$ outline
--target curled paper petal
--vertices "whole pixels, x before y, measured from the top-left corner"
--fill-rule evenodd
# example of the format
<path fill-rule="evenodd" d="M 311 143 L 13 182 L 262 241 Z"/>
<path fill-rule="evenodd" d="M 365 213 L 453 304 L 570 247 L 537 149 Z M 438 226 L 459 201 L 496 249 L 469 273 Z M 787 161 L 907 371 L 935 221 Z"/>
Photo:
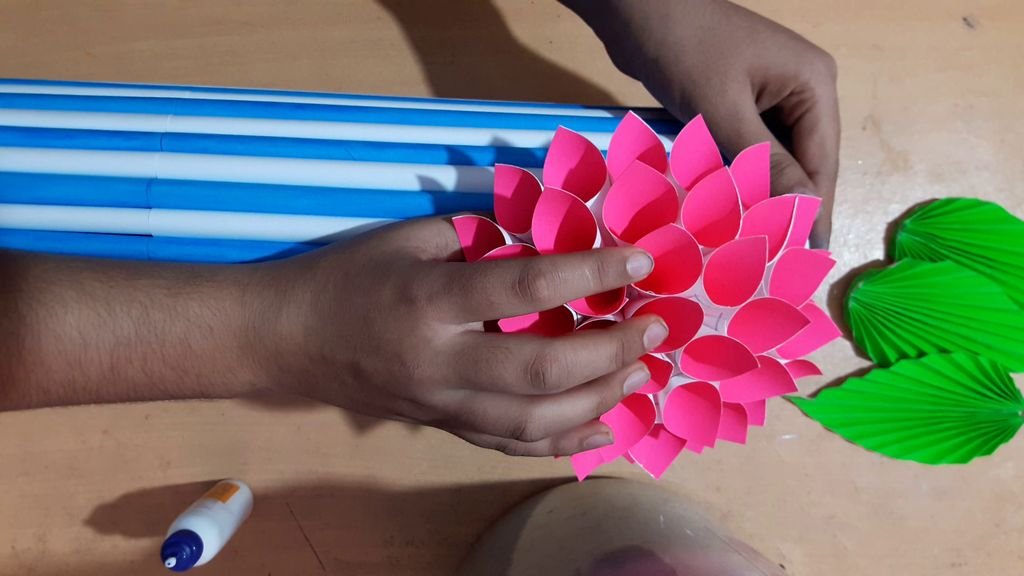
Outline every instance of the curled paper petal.
<path fill-rule="evenodd" d="M 789 340 L 809 324 L 810 320 L 793 305 L 781 299 L 767 297 L 752 300 L 740 307 L 729 323 L 726 333 L 741 342 L 754 354 L 761 354 L 777 347 Z"/>
<path fill-rule="evenodd" d="M 600 420 L 612 430 L 614 441 L 612 445 L 576 454 L 571 457 L 572 464 L 577 476 L 581 480 L 602 464 L 609 462 L 625 454 L 645 436 L 655 424 L 656 410 L 651 397 L 641 394 L 633 394 L 625 398 L 608 412 L 601 416 Z"/>
<path fill-rule="evenodd" d="M 580 134 L 560 126 L 556 131 L 546 156 L 542 173 L 544 186 L 557 188 L 568 192 L 584 202 L 588 202 L 597 195 L 603 187 L 607 178 L 607 171 L 604 158 L 596 146 Z"/>
<path fill-rule="evenodd" d="M 702 116 L 698 115 L 686 124 L 674 141 L 671 151 L 669 162 L 672 174 L 678 184 L 685 190 L 689 190 L 700 180 L 723 166 L 721 154 Z"/>
<path fill-rule="evenodd" d="M 481 261 L 507 259 L 516 258 L 531 257 L 539 255 L 536 249 L 529 245 L 519 243 L 516 243 L 498 247 L 492 250 L 483 255 L 479 260 Z"/>
<path fill-rule="evenodd" d="M 722 381 L 719 387 L 723 400 L 731 402 L 742 403 L 753 402 L 792 393 L 798 390 L 793 378 L 784 366 L 777 360 L 768 356 L 757 356 L 759 367 L 739 376 Z"/>
<path fill-rule="evenodd" d="M 730 307 L 738 306 L 751 299 L 762 285 L 767 261 L 767 240 L 763 235 L 733 240 L 714 251 L 709 257 L 703 273 L 703 284 L 704 290 L 710 300 L 719 306 Z"/>
<path fill-rule="evenodd" d="M 681 294 L 693 286 L 700 277 L 703 264 L 703 256 L 700 248 L 692 236 L 679 226 L 671 224 L 662 227 L 641 238 L 635 245 L 649 253 L 654 261 L 654 269 L 646 278 L 633 285 L 640 290 L 657 295 L 670 295 Z"/>
<path fill-rule="evenodd" d="M 607 160 L 608 170 L 613 180 L 617 179 L 634 161 L 638 161 L 652 168 L 661 174 L 665 173 L 668 167 L 668 159 L 664 145 L 658 136 L 643 119 L 630 111 L 623 117 L 611 138 L 608 149 Z"/>
<path fill-rule="evenodd" d="M 577 327 L 577 331 L 596 330 L 600 330 L 614 326 L 617 322 L 616 320 L 609 318 L 591 318 L 584 321 Z"/>
<path fill-rule="evenodd" d="M 466 261 L 473 262 L 478 260 L 489 252 L 506 244 L 506 236 L 497 224 L 486 218 L 474 215 L 463 215 L 452 218 L 452 224 L 455 230 Z"/>
<path fill-rule="evenodd" d="M 771 142 L 764 142 L 750 146 L 738 154 L 729 167 L 734 180 L 744 209 L 748 209 L 770 197 L 771 155 Z"/>
<path fill-rule="evenodd" d="M 552 309 L 498 320 L 498 327 L 502 332 L 511 333 L 526 333 L 549 337 L 554 337 L 570 333 L 575 329 L 575 318 L 570 310 L 563 306 Z"/>
<path fill-rule="evenodd" d="M 809 300 L 833 268 L 836 262 L 829 254 L 800 247 L 795 247 L 784 250 L 773 267 L 768 284 L 768 295 L 784 300 L 797 307 L 801 306 Z"/>
<path fill-rule="evenodd" d="M 555 188 L 545 188 L 537 204 L 532 220 L 532 230 L 534 243 L 539 252 L 543 254 L 565 253 L 589 250 L 593 248 L 597 239 L 597 225 L 592 213 L 582 200 L 563 190 Z"/>
<path fill-rule="evenodd" d="M 793 219 L 797 197 L 793 195 L 784 195 L 770 198 L 754 206 L 743 215 L 739 236 L 746 237 L 765 236 L 768 240 L 768 260 L 772 262 L 786 244 Z"/>
<path fill-rule="evenodd" d="M 568 303 L 569 307 L 576 312 L 585 316 L 605 316 L 613 314 L 619 311 L 626 304 L 626 291 L 624 287 L 578 299 Z"/>
<path fill-rule="evenodd" d="M 723 402 L 721 420 L 718 432 L 718 438 L 724 440 L 742 445 L 747 442 L 748 420 L 747 412 L 743 405 L 729 402 Z"/>
<path fill-rule="evenodd" d="M 628 456 L 655 479 L 660 479 L 682 451 L 687 442 L 669 432 L 663 424 L 656 424 L 647 435 L 631 448 Z"/>
<path fill-rule="evenodd" d="M 598 468 L 606 462 L 597 450 L 590 450 L 572 455 L 570 459 L 572 467 L 579 481 L 582 481 L 594 472 Z"/>
<path fill-rule="evenodd" d="M 715 334 L 697 337 L 684 347 L 679 357 L 679 368 L 692 378 L 710 381 L 719 381 L 736 377 L 758 368 L 758 362 L 754 355 L 741 343 L 731 337 Z"/>
<path fill-rule="evenodd" d="M 715 446 L 722 415 L 722 403 L 718 390 L 708 382 L 696 381 L 676 387 L 667 397 L 663 410 L 663 422 L 668 431 L 690 443 L 702 446 Z"/>
<path fill-rule="evenodd" d="M 807 244 L 822 201 L 819 197 L 804 195 L 796 195 L 796 205 L 792 223 L 788 238 L 786 242 L 786 247 L 805 247 Z"/>
<path fill-rule="evenodd" d="M 627 317 L 641 316 L 649 314 L 659 316 L 665 323 L 669 330 L 669 335 L 662 344 L 651 351 L 655 353 L 663 353 L 677 350 L 687 344 L 697 333 L 703 323 L 703 312 L 699 304 L 687 298 L 673 296 L 669 297 L 658 297 L 630 305 L 626 310 Z"/>
<path fill-rule="evenodd" d="M 529 232 L 534 211 L 542 191 L 542 186 L 533 173 L 521 168 L 505 164 L 496 164 L 494 174 L 494 210 L 497 221 L 504 229 L 514 234 L 520 235 Z"/>
<path fill-rule="evenodd" d="M 728 169 L 723 167 L 695 184 L 683 201 L 681 220 L 684 228 L 703 246 L 715 248 L 737 237 L 741 225 L 742 211 L 738 194 L 734 183 Z"/>
<path fill-rule="evenodd" d="M 663 174 L 640 162 L 634 162 L 615 180 L 604 199 L 602 214 L 604 225 L 615 238 L 627 243 L 634 243 L 645 235 L 663 226 L 674 222 L 679 209 L 678 195 L 675 188 Z"/>
<path fill-rule="evenodd" d="M 743 405 L 747 412 L 748 422 L 748 426 L 756 426 L 760 427 L 765 425 L 766 421 L 766 410 L 767 404 L 766 400 L 758 400 L 758 401 L 743 403 Z"/>
<path fill-rule="evenodd" d="M 776 352 L 781 358 L 788 360 L 800 358 L 817 350 L 829 343 L 841 337 L 842 333 L 830 316 L 813 302 L 808 302 L 799 309 L 810 321 L 808 325 L 790 340 L 778 348 Z"/>
<path fill-rule="evenodd" d="M 650 380 L 636 392 L 643 394 L 656 394 L 665 388 L 668 384 L 674 370 L 673 363 L 663 356 L 655 354 L 644 354 L 640 359 L 647 367 L 651 375 Z"/>
<path fill-rule="evenodd" d="M 812 362 L 802 359 L 789 361 L 783 365 L 795 381 L 803 378 L 822 375 L 822 372 L 818 366 Z"/>

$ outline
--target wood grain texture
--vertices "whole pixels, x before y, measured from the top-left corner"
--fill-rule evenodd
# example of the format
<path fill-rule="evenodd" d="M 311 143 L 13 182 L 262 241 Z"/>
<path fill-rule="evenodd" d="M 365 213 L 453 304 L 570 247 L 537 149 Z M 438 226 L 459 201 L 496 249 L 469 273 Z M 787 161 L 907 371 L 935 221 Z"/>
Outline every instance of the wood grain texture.
<path fill-rule="evenodd" d="M 441 432 L 357 418 L 329 407 L 272 397 L 218 402 L 186 402 L 58 409 L 0 415 L 0 574 L 163 574 L 156 557 L 160 536 L 173 516 L 215 479 L 234 475 L 250 482 L 256 493 L 255 515 L 205 574 L 280 574 L 449 575 L 478 532 L 510 505 L 571 475 L 566 461 L 512 459 L 476 449 Z M 301 1 L 0 0 L 0 76 L 196 84 L 645 105 L 653 103 L 640 86 L 616 72 L 589 30 L 553 1 Z M 833 244 L 839 262 L 832 281 L 865 262 L 882 257 L 885 226 L 911 205 L 938 195 L 982 196 L 1024 216 L 1024 130 L 1023 3 L 994 0 L 861 0 L 762 0 L 743 3 L 807 35 L 838 57 L 844 136 Z M 933 468 L 887 460 L 847 445 L 779 400 L 771 404 L 768 427 L 753 432 L 749 447 L 726 445 L 699 457 L 684 457 L 664 481 L 699 503 L 709 515 L 797 576 L 887 574 L 915 576 L 1017 573 L 1024 560 L 1019 545 L 1024 531 L 1021 439 L 966 467 Z M 866 365 L 841 341 L 816 355 L 827 376 L 802 384 L 808 390 Z M 614 474 L 636 476 L 633 469 L 616 467 Z"/>

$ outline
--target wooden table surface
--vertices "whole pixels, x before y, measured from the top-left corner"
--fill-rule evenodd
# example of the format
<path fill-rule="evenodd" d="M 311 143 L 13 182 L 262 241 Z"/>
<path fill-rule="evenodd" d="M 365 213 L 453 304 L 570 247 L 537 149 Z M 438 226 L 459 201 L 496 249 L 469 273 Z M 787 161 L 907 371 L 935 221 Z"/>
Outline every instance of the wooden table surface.
<path fill-rule="evenodd" d="M 473 448 L 439 431 L 367 420 L 322 405 L 269 397 L 243 400 L 86 407 L 0 414 L 0 574 L 161 574 L 156 556 L 161 534 L 175 514 L 213 480 L 233 475 L 252 483 L 257 508 L 239 536 L 203 574 L 449 575 L 477 533 L 512 503 L 570 476 L 566 461 L 515 459 Z M 640 86 L 615 71 L 589 30 L 552 0 L 485 2 L 212 0 L 184 1 L 0 0 L 0 77 L 17 77 L 251 86 L 294 89 L 647 105 L 653 103 Z M 805 34 L 838 58 L 844 138 L 833 247 L 839 262 L 833 281 L 857 266 L 882 256 L 884 227 L 907 207 L 921 200 L 946 195 L 982 196 L 1024 216 L 1024 65 L 1024 4 L 1005 0 L 860 0 L 761 0 L 745 4 Z M 1024 438 L 966 467 L 931 468 L 881 458 L 841 442 L 782 401 L 774 401 L 767 428 L 754 431 L 749 447 L 726 445 L 699 457 L 685 457 L 664 480 L 794 575 L 988 575 L 1021 573 Z M 828 374 L 805 386 L 810 389 L 864 366 L 847 342 L 838 342 L 816 355 Z M 638 476 L 632 468 L 616 467 L 616 475 Z"/>

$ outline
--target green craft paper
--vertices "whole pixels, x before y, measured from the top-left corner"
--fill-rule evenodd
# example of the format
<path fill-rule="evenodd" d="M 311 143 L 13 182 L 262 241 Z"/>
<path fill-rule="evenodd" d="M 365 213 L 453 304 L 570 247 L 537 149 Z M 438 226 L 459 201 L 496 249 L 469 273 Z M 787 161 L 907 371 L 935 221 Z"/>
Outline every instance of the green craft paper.
<path fill-rule="evenodd" d="M 909 258 L 927 261 L 952 261 L 992 279 L 1019 305 L 1024 307 L 1024 222 L 997 204 L 972 198 L 948 198 L 932 202 L 915 210 L 901 222 L 891 247 L 891 255 L 894 260 Z"/>
<path fill-rule="evenodd" d="M 935 355 L 901 361 L 889 368 L 876 368 L 863 377 L 851 378 L 838 387 L 824 389 L 814 398 L 789 397 L 805 414 L 836 434 L 857 445 L 895 459 L 910 460 L 927 464 L 964 464 L 977 457 L 991 454 L 1014 435 L 1024 422 L 1024 399 L 1007 372 L 994 362 L 981 357 L 960 353 Z"/>
<path fill-rule="evenodd" d="M 885 269 L 867 271 L 854 282 L 846 301 L 847 320 L 855 341 L 863 352 L 878 365 L 887 366 L 903 359 L 945 352 L 965 352 L 985 356 L 1016 372 L 1024 371 L 1024 311 L 1007 296 L 997 284 L 985 277 L 952 262 L 923 262 L 907 258 Z"/>

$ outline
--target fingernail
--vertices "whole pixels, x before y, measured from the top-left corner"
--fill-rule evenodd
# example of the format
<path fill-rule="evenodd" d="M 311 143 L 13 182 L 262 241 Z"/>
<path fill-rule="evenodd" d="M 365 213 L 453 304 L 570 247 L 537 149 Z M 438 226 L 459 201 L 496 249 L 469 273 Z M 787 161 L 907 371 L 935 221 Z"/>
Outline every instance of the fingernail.
<path fill-rule="evenodd" d="M 650 379 L 650 373 L 645 367 L 630 374 L 624 384 L 624 395 L 627 396 L 635 392 L 645 385 Z"/>
<path fill-rule="evenodd" d="M 590 450 L 599 448 L 613 444 L 614 440 L 611 431 L 608 431 L 596 434 L 589 437 L 583 442 L 583 448 L 586 450 Z"/>
<path fill-rule="evenodd" d="M 667 326 L 660 320 L 647 328 L 643 336 L 644 345 L 646 350 L 652 350 L 664 342 L 668 335 L 669 331 Z"/>
<path fill-rule="evenodd" d="M 629 257 L 626 264 L 627 271 L 630 277 L 634 279 L 641 279 L 647 276 L 653 270 L 654 262 L 651 256 L 645 252 L 638 252 Z"/>

